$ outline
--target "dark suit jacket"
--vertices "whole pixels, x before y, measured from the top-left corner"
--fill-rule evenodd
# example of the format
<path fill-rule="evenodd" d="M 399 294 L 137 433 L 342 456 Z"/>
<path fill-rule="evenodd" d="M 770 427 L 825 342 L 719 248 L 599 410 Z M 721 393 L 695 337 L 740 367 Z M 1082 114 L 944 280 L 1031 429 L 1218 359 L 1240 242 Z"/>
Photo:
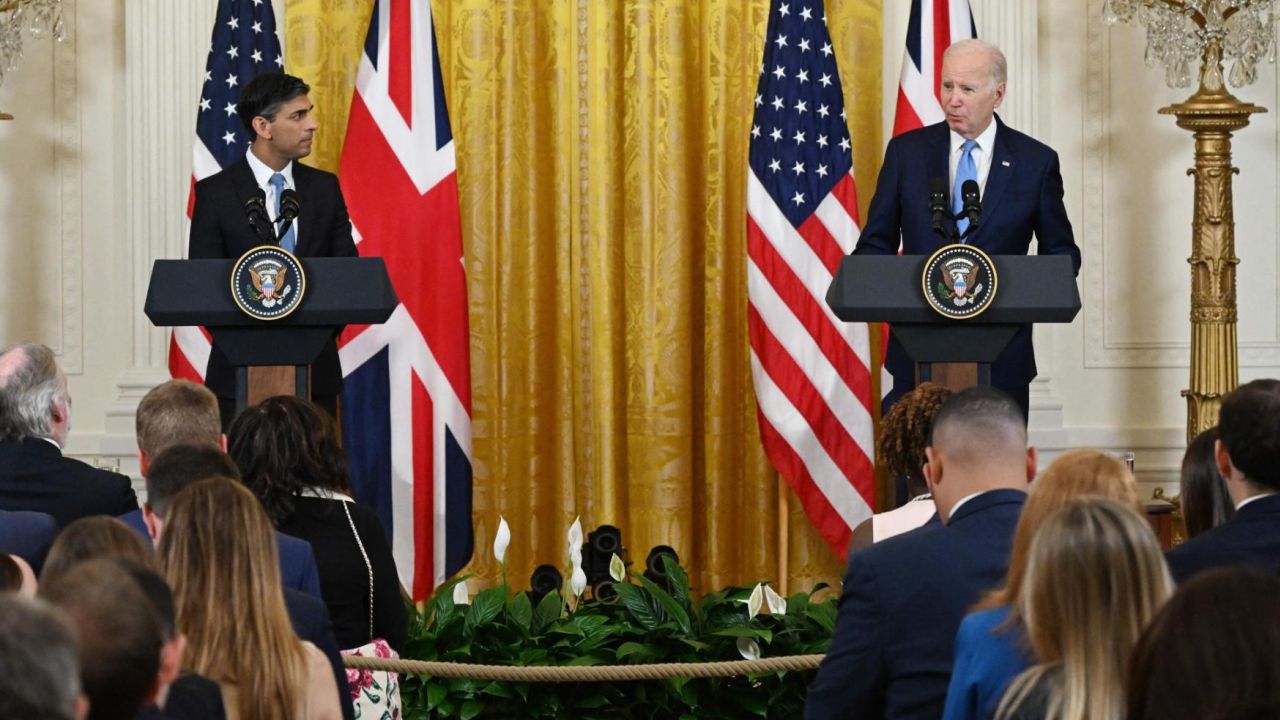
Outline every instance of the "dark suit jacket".
<path fill-rule="evenodd" d="M 57 522 L 50 514 L 40 512 L 0 510 L 0 551 L 21 557 L 29 563 L 38 576 L 48 551 L 59 530 Z"/>
<path fill-rule="evenodd" d="M 242 159 L 220 172 L 197 183 L 190 230 L 189 253 L 191 258 L 238 258 L 253 247 L 275 243 L 269 228 L 263 228 L 263 235 L 256 234 L 249 224 L 244 204 L 258 189 L 247 159 Z M 295 162 L 292 168 L 300 209 L 296 254 L 301 257 L 353 257 L 357 255 L 348 214 L 336 176 Z M 342 388 L 341 372 L 335 343 L 330 343 L 312 366 L 312 391 L 318 395 L 337 395 Z M 220 397 L 233 398 L 235 393 L 234 369 L 220 350 L 215 339 L 206 374 L 205 384 Z"/>
<path fill-rule="evenodd" d="M 333 634 L 331 620 L 324 602 L 310 595 L 286 588 L 284 592 L 285 603 L 294 631 L 301 640 L 310 642 L 323 652 L 329 660 L 335 674 L 344 720 L 353 720 L 354 712 L 349 693 L 349 687 L 340 653 Z"/>
<path fill-rule="evenodd" d="M 953 662 L 954 641 L 960 622 L 972 604 L 986 591 L 1002 583 L 1006 572 L 1012 537 L 1026 494 L 1017 490 L 995 490 L 966 501 L 947 525 L 929 525 L 879 543 L 852 555 L 846 572 L 833 639 L 806 698 L 805 718 L 905 718 L 934 720 L 941 716 Z"/>
<path fill-rule="evenodd" d="M 1224 566 L 1244 566 L 1257 569 L 1269 575 L 1280 573 L 1280 493 L 1255 500 L 1240 508 L 1229 521 L 1168 551 L 1165 556 L 1175 581 L 1180 584 L 1203 571 Z"/>
<path fill-rule="evenodd" d="M 1081 258 L 1063 202 L 1063 186 L 1057 154 L 1048 146 L 1007 126 L 996 116 L 997 128 L 990 171 L 981 197 L 982 213 L 980 225 L 965 241 L 993 255 L 1026 255 L 1034 233 L 1040 254 L 1069 254 L 1078 273 Z M 897 254 L 901 240 L 904 255 L 930 255 L 946 243 L 933 229 L 929 206 L 930 184 L 933 178 L 949 179 L 950 131 L 945 122 L 904 133 L 890 141 L 865 223 L 854 253 Z M 1037 375 L 1030 326 L 1024 326 L 992 367 L 992 384 L 1005 390 L 1026 385 Z M 885 364 L 893 375 L 895 396 L 914 386 L 914 364 L 896 339 L 891 340 Z"/>
<path fill-rule="evenodd" d="M 59 448 L 44 439 L 29 438 L 19 442 L 0 442 L 0 509 L 43 512 L 53 516 L 61 528 L 81 517 L 100 515 L 118 516 L 138 508 L 138 502 L 128 476 L 93 467 L 76 459 L 64 457 Z"/>
<path fill-rule="evenodd" d="M 283 587 L 300 591 L 317 598 L 321 597 L 318 573 L 311 546 L 308 542 L 276 531 L 278 551 Z M 140 533 L 150 545 L 152 541 L 144 520 L 141 509 L 119 516 L 120 520 Z"/>

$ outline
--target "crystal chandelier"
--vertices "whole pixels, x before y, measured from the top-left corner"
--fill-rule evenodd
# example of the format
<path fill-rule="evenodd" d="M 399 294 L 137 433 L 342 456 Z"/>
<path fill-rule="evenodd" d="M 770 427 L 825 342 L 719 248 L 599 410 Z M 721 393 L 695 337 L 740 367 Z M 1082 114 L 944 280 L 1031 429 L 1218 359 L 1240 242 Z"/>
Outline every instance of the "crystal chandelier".
<path fill-rule="evenodd" d="M 2 86 L 7 72 L 13 71 L 21 61 L 23 53 L 23 35 L 24 31 L 36 40 L 51 37 L 60 42 L 66 38 L 66 28 L 62 11 L 62 0 L 0 0 L 0 86 Z"/>
<path fill-rule="evenodd" d="M 1109 25 L 1136 19 L 1147 28 L 1146 64 L 1150 67 L 1162 64 L 1166 71 L 1166 83 L 1173 88 L 1186 88 L 1191 85 L 1193 68 L 1200 62 L 1199 79 L 1207 90 L 1222 89 L 1222 59 L 1234 59 L 1228 78 L 1231 86 L 1240 87 L 1253 83 L 1256 78 L 1256 64 L 1261 57 L 1274 64 L 1276 57 L 1275 19 L 1272 8 L 1273 0 L 1104 0 L 1103 19 Z"/>

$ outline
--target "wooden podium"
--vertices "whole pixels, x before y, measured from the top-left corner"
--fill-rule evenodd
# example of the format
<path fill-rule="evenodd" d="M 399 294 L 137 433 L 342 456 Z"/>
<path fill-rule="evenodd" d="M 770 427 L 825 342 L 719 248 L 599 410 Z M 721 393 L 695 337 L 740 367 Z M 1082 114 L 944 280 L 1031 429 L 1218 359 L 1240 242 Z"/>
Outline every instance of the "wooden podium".
<path fill-rule="evenodd" d="M 945 317 L 930 307 L 923 296 L 921 279 L 927 256 L 848 255 L 842 260 L 827 294 L 827 303 L 837 317 L 848 322 L 885 322 L 916 364 L 917 382 L 931 380 L 954 390 L 978 384 L 990 384 L 990 367 L 1023 325 L 1035 323 L 1070 323 L 1081 306 L 1071 257 L 1064 255 L 1033 256 L 1019 255 L 991 256 L 999 278 L 998 292 L 990 307 L 979 316 L 963 320 Z"/>
<path fill-rule="evenodd" d="M 154 264 L 145 305 L 145 313 L 155 326 L 204 326 L 211 332 L 219 348 L 236 370 L 236 411 L 276 394 L 309 397 L 309 368 L 339 330 L 347 324 L 378 324 L 386 321 L 399 303 L 382 258 L 299 258 L 307 278 L 308 289 L 298 308 L 288 316 L 271 322 L 249 317 L 237 307 L 231 295 L 230 278 L 235 259 L 157 260 Z"/>

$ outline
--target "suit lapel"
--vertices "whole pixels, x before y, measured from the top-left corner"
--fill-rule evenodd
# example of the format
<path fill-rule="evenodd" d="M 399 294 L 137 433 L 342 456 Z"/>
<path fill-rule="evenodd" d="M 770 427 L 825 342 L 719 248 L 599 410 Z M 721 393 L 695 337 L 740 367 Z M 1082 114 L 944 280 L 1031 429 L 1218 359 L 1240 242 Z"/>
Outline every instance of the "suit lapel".
<path fill-rule="evenodd" d="M 991 164 L 981 201 L 983 219 L 994 217 L 994 211 L 1004 196 L 1017 165 L 1009 141 L 1010 130 L 996 117 L 997 128 Z M 973 243 L 982 238 L 986 225 L 984 221 L 969 241 Z"/>
<path fill-rule="evenodd" d="M 247 159 L 243 159 L 230 166 L 228 170 L 236 198 L 241 208 L 243 208 L 251 196 L 260 190 Z M 269 224 L 262 228 L 265 239 L 255 233 L 246 218 L 244 225 L 246 236 L 251 247 L 274 242 L 274 234 Z"/>
<path fill-rule="evenodd" d="M 299 223 L 296 236 L 295 255 L 301 256 L 306 254 L 305 250 L 309 250 L 309 240 L 314 234 L 318 222 L 317 218 L 319 209 L 316 203 L 316 193 L 314 189 L 313 176 L 310 169 L 295 160 L 293 169 L 294 181 L 300 204 Z M 305 226 L 309 234 L 304 234 L 302 230 Z"/>
<path fill-rule="evenodd" d="M 950 192 L 950 130 L 948 124 L 944 121 L 935 125 L 936 129 L 931 138 L 931 145 L 930 156 L 934 158 L 934 167 L 929 176 L 932 183 L 932 178 L 942 178 L 948 189 L 948 198 L 949 208 L 951 203 Z"/>

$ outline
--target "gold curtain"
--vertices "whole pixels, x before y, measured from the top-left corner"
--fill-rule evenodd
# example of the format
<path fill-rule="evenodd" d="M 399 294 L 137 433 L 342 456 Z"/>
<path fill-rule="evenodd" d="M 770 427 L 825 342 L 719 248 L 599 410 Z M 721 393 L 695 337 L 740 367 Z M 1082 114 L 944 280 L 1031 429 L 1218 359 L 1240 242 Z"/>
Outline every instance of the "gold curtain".
<path fill-rule="evenodd" d="M 499 575 L 489 547 L 500 515 L 507 518 L 514 537 L 507 557 L 512 585 L 522 588 L 535 564 L 566 565 L 565 531 L 578 514 L 586 531 L 604 523 L 621 527 L 634 569 L 658 543 L 675 547 L 700 591 L 763 579 L 782 580 L 791 591 L 838 579 L 840 567 L 763 455 L 756 423 L 746 322 L 745 193 L 748 137 L 768 9 L 768 0 L 457 0 L 435 3 L 435 25 L 454 135 L 470 299 L 473 399 L 475 555 L 469 569 L 486 585 Z M 371 0 L 286 0 L 285 38 L 288 69 L 311 83 L 322 133 L 310 162 L 335 169 Z M 864 212 L 881 155 L 881 0 L 829 2 L 827 10 L 855 144 L 855 170 Z"/>

